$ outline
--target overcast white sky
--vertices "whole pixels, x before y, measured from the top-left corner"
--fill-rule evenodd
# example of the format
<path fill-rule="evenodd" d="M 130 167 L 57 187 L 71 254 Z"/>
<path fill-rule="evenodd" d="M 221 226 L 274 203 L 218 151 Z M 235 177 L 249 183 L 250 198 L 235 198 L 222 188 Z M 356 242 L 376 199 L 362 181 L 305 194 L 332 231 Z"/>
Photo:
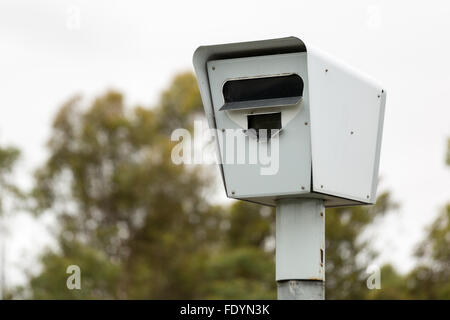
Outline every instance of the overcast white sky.
<path fill-rule="evenodd" d="M 160 91 L 166 87 L 176 72 L 192 69 L 191 61 L 192 53 L 199 45 L 264 39 L 295 35 L 347 62 L 378 80 L 388 90 L 380 172 L 383 180 L 379 190 L 390 189 L 401 208 L 383 220 L 372 234 L 374 246 L 382 252 L 382 261 L 392 261 L 403 272 L 412 267 L 411 252 L 427 226 L 450 197 L 450 171 L 444 165 L 445 139 L 450 136 L 450 1 L 444 1 L 281 1 L 111 1 L 40 1 L 2 0 L 0 4 L 0 144 L 14 144 L 23 150 L 20 178 L 27 185 L 27 175 L 45 159 L 44 143 L 48 137 L 51 120 L 61 103 L 78 92 L 90 99 L 110 88 L 118 89 L 125 93 L 128 104 L 155 105 Z M 11 226 L 7 249 L 8 262 L 8 280 L 10 284 L 22 281 L 21 268 L 33 264 L 33 256 L 49 239 L 42 222 L 21 215 L 10 219 Z"/>

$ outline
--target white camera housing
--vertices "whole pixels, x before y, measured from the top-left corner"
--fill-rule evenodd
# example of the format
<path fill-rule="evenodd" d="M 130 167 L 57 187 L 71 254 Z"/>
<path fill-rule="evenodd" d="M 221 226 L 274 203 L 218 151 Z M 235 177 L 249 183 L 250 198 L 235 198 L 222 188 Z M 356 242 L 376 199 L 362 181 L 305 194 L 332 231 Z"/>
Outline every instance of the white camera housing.
<path fill-rule="evenodd" d="M 209 127 L 218 129 L 217 141 L 223 180 L 228 197 L 274 206 L 278 198 L 322 198 L 326 207 L 373 204 L 376 199 L 380 151 L 386 96 L 386 91 L 373 80 L 309 46 L 297 37 L 199 47 L 194 54 L 193 62 Z M 227 140 L 236 138 L 241 134 L 247 144 L 270 145 L 275 136 L 279 145 L 279 158 L 278 169 L 275 174 L 261 175 L 261 169 L 268 165 L 257 163 L 227 163 L 223 147 Z M 254 135 L 254 130 L 265 126 L 271 131 L 266 139 Z M 227 130 L 233 130 L 235 136 L 227 136 Z"/>

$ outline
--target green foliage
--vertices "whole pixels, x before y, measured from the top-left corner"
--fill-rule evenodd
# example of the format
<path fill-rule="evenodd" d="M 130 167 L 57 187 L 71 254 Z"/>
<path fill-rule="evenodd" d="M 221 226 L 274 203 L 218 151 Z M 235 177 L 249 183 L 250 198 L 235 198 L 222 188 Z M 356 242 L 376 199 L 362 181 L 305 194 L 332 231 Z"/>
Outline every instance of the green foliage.
<path fill-rule="evenodd" d="M 20 154 L 19 150 L 15 148 L 11 147 L 6 147 L 8 148 L 0 148 L 0 169 L 3 176 L 6 173 L 10 173 L 12 169 Z"/>
<path fill-rule="evenodd" d="M 32 289 L 33 299 L 109 299 L 120 298 L 116 288 L 121 271 L 120 266 L 108 258 L 104 252 L 97 250 L 75 241 L 69 241 L 61 239 L 60 244 L 61 250 L 56 252 L 48 250 L 41 256 L 41 262 L 45 267 L 38 277 L 32 277 L 29 285 Z M 70 275 L 66 271 L 69 265 L 77 265 L 81 268 L 82 285 L 81 290 L 67 290 L 66 281 Z"/>
<path fill-rule="evenodd" d="M 416 255 L 419 259 L 419 265 L 408 275 L 407 280 L 409 284 L 409 290 L 417 297 L 423 299 L 450 299 L 450 203 L 448 203 L 428 229 L 426 237 L 417 249 Z M 447 147 L 447 163 L 450 167 L 450 138 Z"/>
<path fill-rule="evenodd" d="M 190 73 L 185 73 L 177 76 L 175 78 L 169 89 L 164 91 L 161 96 L 158 115 L 159 126 L 158 128 L 160 132 L 169 136 L 174 129 L 179 128 L 192 128 L 192 119 L 200 114 L 203 114 L 203 107 L 199 89 L 194 76 Z"/>
<path fill-rule="evenodd" d="M 229 210 L 228 220 L 229 226 L 227 233 L 226 243 L 230 247 L 240 248 L 245 246 L 263 249 L 267 240 L 274 236 L 275 209 L 271 208 L 265 207 L 248 202 L 240 201 L 233 203 Z"/>
<path fill-rule="evenodd" d="M 196 276 L 188 272 L 198 264 L 193 253 L 204 254 L 217 237 L 217 230 L 221 217 L 217 208 L 211 206 L 204 200 L 205 186 L 212 184 L 209 175 L 198 168 L 189 168 L 173 165 L 169 158 L 173 144 L 166 134 L 174 122 L 167 122 L 166 108 L 175 110 L 173 116 L 177 116 L 176 108 L 172 105 L 178 100 L 182 108 L 179 124 L 190 119 L 185 112 L 190 112 L 192 117 L 198 108 L 192 100 L 192 89 L 195 82 L 191 74 L 183 74 L 176 78 L 170 90 L 164 94 L 160 106 L 149 110 L 139 107 L 129 110 L 124 107 L 122 94 L 110 92 L 99 98 L 86 110 L 80 107 L 80 99 L 73 99 L 64 105 L 54 120 L 52 137 L 48 144 L 50 155 L 47 163 L 36 172 L 36 186 L 33 191 L 38 211 L 50 210 L 58 215 L 61 227 L 61 237 L 69 238 L 81 245 L 72 260 L 79 260 L 80 268 L 88 254 L 83 252 L 83 248 L 100 252 L 105 256 L 105 262 L 120 266 L 121 276 L 114 282 L 109 295 L 103 294 L 102 284 L 95 288 L 95 278 L 92 278 L 92 293 L 87 297 L 156 298 L 195 298 L 195 282 L 188 286 L 189 280 Z M 33 291 L 42 289 L 34 285 L 45 273 L 46 268 L 57 264 L 54 259 L 67 259 L 67 252 L 63 250 L 60 254 L 48 255 L 43 257 L 44 271 L 31 281 L 32 297 L 46 296 Z M 93 267 L 89 272 L 96 273 L 95 264 L 86 263 L 86 268 Z"/>
<path fill-rule="evenodd" d="M 376 291 L 376 289 L 368 291 L 366 298 L 369 299 L 378 299 L 401 300 L 417 298 L 409 292 L 407 279 L 402 275 L 398 274 L 394 267 L 388 264 L 381 268 L 381 289 Z"/>
<path fill-rule="evenodd" d="M 425 239 L 421 242 L 416 251 L 416 255 L 418 259 L 418 264 L 410 273 L 404 276 L 399 275 L 391 268 L 382 270 L 382 290 L 370 294 L 368 298 L 399 299 L 450 299 L 450 204 L 447 204 L 431 225 L 428 227 Z M 447 159 L 447 164 L 450 165 L 450 140 L 448 140 Z"/>
<path fill-rule="evenodd" d="M 253 246 L 244 246 L 236 248 L 227 248 L 209 259 L 203 281 L 208 282 L 201 297 L 208 299 L 276 299 L 276 287 L 274 279 L 275 267 L 273 254 L 265 251 Z"/>
<path fill-rule="evenodd" d="M 0 147 L 0 241 L 5 241 L 4 235 L 8 232 L 4 218 L 6 214 L 10 214 L 13 210 L 23 199 L 23 195 L 19 188 L 13 183 L 12 174 L 20 155 L 20 153 L 18 149 L 11 147 Z M 4 270 L 0 269 L 0 295 L 2 299 L 9 299 L 11 295 L 6 290 L 4 283 L 2 283 L 2 274 L 4 274 Z M 2 260 L 2 243 L 0 243 L 0 268 L 5 267 Z"/>
<path fill-rule="evenodd" d="M 0 217 L 5 210 L 4 205 L 4 200 L 5 196 L 12 196 L 12 198 L 18 198 L 22 197 L 22 193 L 16 185 L 11 182 L 11 175 L 16 164 L 19 158 L 20 154 L 19 150 L 13 147 L 8 147 L 4 148 L 0 147 Z"/>
<path fill-rule="evenodd" d="M 274 236 L 275 209 L 270 208 L 243 201 L 237 201 L 232 204 L 225 214 L 225 225 L 221 249 L 210 257 L 205 267 L 205 280 L 207 284 L 203 289 L 201 297 L 209 299 L 276 299 L 276 293 L 274 251 L 268 243 Z"/>
<path fill-rule="evenodd" d="M 370 261 L 374 259 L 376 255 L 370 248 L 367 242 L 361 241 L 360 236 L 366 228 L 378 217 L 384 214 L 395 206 L 390 197 L 389 193 L 383 193 L 378 197 L 376 205 L 372 206 L 363 206 L 347 208 L 336 208 L 326 210 L 326 295 L 327 299 L 364 299 L 368 293 L 366 283 L 367 273 L 366 275 L 367 264 L 358 261 L 361 260 Z"/>
<path fill-rule="evenodd" d="M 420 258 L 418 266 L 408 275 L 407 280 L 409 284 L 409 290 L 413 293 L 415 297 L 422 299 L 450 299 L 450 204 L 448 204 L 429 228 L 427 236 L 418 248 L 416 254 Z"/>

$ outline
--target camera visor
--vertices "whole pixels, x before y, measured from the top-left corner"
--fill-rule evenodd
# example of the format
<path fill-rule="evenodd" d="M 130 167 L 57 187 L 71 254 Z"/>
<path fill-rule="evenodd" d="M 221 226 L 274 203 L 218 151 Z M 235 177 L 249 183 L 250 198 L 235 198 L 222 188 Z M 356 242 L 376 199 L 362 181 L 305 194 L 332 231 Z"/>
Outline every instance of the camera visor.
<path fill-rule="evenodd" d="M 296 74 L 256 78 L 248 79 L 230 80 L 225 83 L 223 87 L 223 94 L 225 103 L 220 110 L 243 109 L 280 106 L 297 104 L 302 97 L 304 84 L 302 78 Z"/>

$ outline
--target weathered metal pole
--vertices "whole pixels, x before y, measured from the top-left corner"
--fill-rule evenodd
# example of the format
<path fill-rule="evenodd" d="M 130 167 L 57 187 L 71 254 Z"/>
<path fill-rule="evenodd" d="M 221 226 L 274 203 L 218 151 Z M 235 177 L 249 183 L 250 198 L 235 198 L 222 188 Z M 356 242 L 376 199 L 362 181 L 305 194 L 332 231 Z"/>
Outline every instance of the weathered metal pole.
<path fill-rule="evenodd" d="M 276 212 L 276 276 L 279 300 L 323 300 L 325 297 L 325 208 L 321 199 L 297 199 L 281 199 L 277 201 Z"/>

